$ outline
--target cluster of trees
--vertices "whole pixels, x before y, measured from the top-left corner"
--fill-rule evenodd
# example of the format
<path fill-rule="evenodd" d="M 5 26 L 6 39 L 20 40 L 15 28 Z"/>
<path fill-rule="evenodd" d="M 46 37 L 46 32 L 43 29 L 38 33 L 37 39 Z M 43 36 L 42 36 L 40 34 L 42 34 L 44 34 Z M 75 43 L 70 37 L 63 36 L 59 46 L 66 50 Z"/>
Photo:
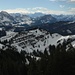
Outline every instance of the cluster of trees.
<path fill-rule="evenodd" d="M 33 60 L 30 64 L 29 66 L 30 72 L 29 70 L 29 75 L 75 75 L 75 50 L 70 43 L 68 46 L 68 48 L 66 48 L 66 44 L 61 45 L 60 43 L 57 47 L 53 46 L 51 46 L 49 47 L 49 51 L 48 51 L 45 49 L 44 53 L 39 54 L 41 53 L 37 53 L 40 55 L 41 59 L 37 61 Z M 34 53 L 37 55 L 36 53 L 38 52 Z"/>
<path fill-rule="evenodd" d="M 6 36 L 6 34 L 5 30 L 0 30 L 0 37 L 5 36 Z"/>
<path fill-rule="evenodd" d="M 53 46 L 50 45 L 49 47 L 49 51 L 48 51 L 45 49 L 43 54 L 41 51 L 37 50 L 38 51 L 33 51 L 33 53 L 29 54 L 24 51 L 21 51 L 20 53 L 14 48 L 9 48 L 5 50 L 0 49 L 0 75 L 75 75 L 75 50 L 70 43 L 67 48 L 65 43 L 62 44 L 64 45 L 59 44 L 56 48 L 53 44 Z M 26 64 L 27 60 L 26 62 L 26 58 L 29 62 L 29 64 Z M 39 57 L 39 59 L 36 58 Z"/>
<path fill-rule="evenodd" d="M 25 63 L 26 62 L 25 57 L 22 51 L 21 53 L 17 52 L 13 47 L 12 49 L 10 48 L 6 49 L 5 51 L 1 49 L 0 52 L 0 75 L 27 75 L 27 69 Z"/>

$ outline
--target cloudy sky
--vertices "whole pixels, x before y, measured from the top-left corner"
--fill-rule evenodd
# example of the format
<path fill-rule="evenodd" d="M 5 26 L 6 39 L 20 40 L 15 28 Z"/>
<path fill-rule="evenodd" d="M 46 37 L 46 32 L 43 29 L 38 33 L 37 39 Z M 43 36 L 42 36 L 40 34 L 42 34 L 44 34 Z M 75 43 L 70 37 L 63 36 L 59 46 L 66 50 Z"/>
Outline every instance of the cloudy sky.
<path fill-rule="evenodd" d="M 10 13 L 27 13 L 25 14 L 30 13 L 40 12 L 48 14 L 75 14 L 75 0 L 0 0 L 0 11 L 3 11 L 1 10 L 6 11 Z"/>

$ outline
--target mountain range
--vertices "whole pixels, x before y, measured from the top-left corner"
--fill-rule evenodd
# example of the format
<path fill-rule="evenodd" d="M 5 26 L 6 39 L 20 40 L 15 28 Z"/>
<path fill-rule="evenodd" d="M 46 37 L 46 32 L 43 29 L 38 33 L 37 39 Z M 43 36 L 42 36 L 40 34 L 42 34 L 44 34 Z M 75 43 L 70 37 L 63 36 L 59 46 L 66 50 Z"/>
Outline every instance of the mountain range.
<path fill-rule="evenodd" d="M 74 21 L 75 19 L 75 15 L 55 15 L 51 14 L 53 15 L 49 14 L 36 13 L 32 14 L 26 14 L 14 13 L 10 14 L 4 11 L 1 11 L 0 14 L 0 23 L 4 24 L 5 22 L 6 24 L 5 25 L 7 25 L 8 22 L 9 23 L 15 24 L 14 23 L 19 25 L 20 24 L 24 24 L 33 25 L 38 24 L 36 25 L 41 24 L 43 23 L 44 24 L 49 23 L 53 23 L 61 21 Z M 9 25 L 11 24 L 8 24 Z"/>
<path fill-rule="evenodd" d="M 36 13 L 32 14 L 28 14 L 14 13 L 10 14 L 4 11 L 1 11 L 0 14 L 0 27 L 4 27 L 6 30 L 10 30 L 10 29 L 14 31 L 21 31 L 29 29 L 36 27 L 38 28 L 42 28 L 52 33 L 55 33 L 56 32 L 63 35 L 70 35 L 75 34 L 75 16 L 74 18 L 75 15 L 58 15 L 48 14 Z"/>

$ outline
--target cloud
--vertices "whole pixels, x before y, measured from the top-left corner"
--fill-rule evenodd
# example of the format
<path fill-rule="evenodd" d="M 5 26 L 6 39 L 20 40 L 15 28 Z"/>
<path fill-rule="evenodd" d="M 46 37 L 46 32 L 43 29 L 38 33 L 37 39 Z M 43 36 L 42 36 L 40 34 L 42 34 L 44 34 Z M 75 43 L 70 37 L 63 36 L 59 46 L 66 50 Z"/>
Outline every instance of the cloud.
<path fill-rule="evenodd" d="M 75 14 L 75 8 L 70 8 L 69 11 L 70 13 Z"/>
<path fill-rule="evenodd" d="M 57 0 L 50 0 L 48 1 L 53 1 L 53 2 Z"/>
<path fill-rule="evenodd" d="M 71 2 L 75 2 L 75 0 L 68 0 Z"/>
<path fill-rule="evenodd" d="M 10 13 L 29 13 L 29 11 L 25 9 L 21 8 L 16 8 L 18 9 L 12 9 L 2 10 L 7 12 Z"/>
<path fill-rule="evenodd" d="M 66 6 L 64 5 L 59 5 L 60 8 L 64 8 Z"/>
<path fill-rule="evenodd" d="M 48 1 L 59 2 L 63 2 L 61 1 L 68 2 L 75 2 L 75 0 L 50 0 Z"/>
<path fill-rule="evenodd" d="M 55 2 L 53 1 L 58 2 L 67 1 L 69 0 L 50 0 L 48 1 L 52 1 Z"/>
<path fill-rule="evenodd" d="M 12 9 L 2 10 L 7 12 L 10 13 L 17 13 L 30 14 L 31 13 L 32 14 L 38 12 L 46 14 L 58 14 L 56 15 L 61 14 L 75 14 L 75 8 L 70 8 L 69 10 L 65 11 L 56 10 L 52 10 L 42 7 L 37 7 L 33 8 L 28 8 L 26 9 L 22 8 Z M 60 6 L 63 7 L 65 6 Z"/>

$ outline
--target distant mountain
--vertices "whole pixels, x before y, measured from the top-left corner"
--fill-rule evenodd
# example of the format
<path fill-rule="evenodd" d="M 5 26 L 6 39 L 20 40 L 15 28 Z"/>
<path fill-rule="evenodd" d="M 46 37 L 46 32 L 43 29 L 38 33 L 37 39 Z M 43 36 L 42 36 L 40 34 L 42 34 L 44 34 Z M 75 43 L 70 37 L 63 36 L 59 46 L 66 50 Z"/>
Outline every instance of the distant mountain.
<path fill-rule="evenodd" d="M 34 25 L 43 24 L 46 23 L 44 24 L 48 23 L 52 23 L 62 21 L 71 21 L 69 22 L 75 21 L 75 15 L 58 15 L 48 14 L 48 15 L 41 13 L 27 14 L 14 13 L 10 15 L 13 16 L 15 18 L 16 22 L 19 22 L 21 24 L 25 24 Z"/>
<path fill-rule="evenodd" d="M 9 26 L 10 25 L 11 26 L 14 21 L 15 23 L 15 19 L 8 13 L 4 11 L 1 11 L 0 14 L 0 26 Z"/>
<path fill-rule="evenodd" d="M 40 17 L 46 15 L 42 13 L 35 13 L 33 14 L 29 14 L 30 17 L 35 18 Z"/>
<path fill-rule="evenodd" d="M 58 22 L 52 23 L 48 23 L 44 24 L 36 25 L 36 27 L 42 28 L 52 33 L 58 33 L 62 35 L 74 35 L 75 33 L 75 21 L 71 22 L 67 21 L 60 21 Z"/>
<path fill-rule="evenodd" d="M 16 16 L 20 16 L 22 14 L 20 13 L 10 13 L 11 16 L 15 17 Z"/>
<path fill-rule="evenodd" d="M 36 13 L 32 15 L 33 17 L 29 17 L 31 16 L 28 14 L 24 14 L 16 13 L 10 14 L 4 11 L 1 11 L 0 14 L 0 26 L 11 26 L 13 27 L 9 27 L 5 28 L 6 30 L 11 28 L 15 29 L 17 27 L 18 29 L 18 25 L 20 28 L 22 25 L 22 29 L 21 30 L 25 28 L 26 30 L 26 28 L 29 29 L 29 27 L 36 26 L 36 27 L 40 27 L 47 30 L 51 32 L 56 32 L 64 35 L 65 33 L 65 35 L 70 34 L 75 34 L 75 15 L 49 15 L 51 14 L 46 15 L 41 13 Z M 34 17 L 35 15 L 35 18 L 32 18 Z"/>
<path fill-rule="evenodd" d="M 10 25 L 8 24 L 12 25 L 10 23 L 13 23 L 15 20 L 11 15 L 4 11 L 1 11 L 0 14 L 0 24 L 6 25 Z"/>
<path fill-rule="evenodd" d="M 4 11 L 1 11 L 0 14 L 0 27 L 2 25 L 6 26 L 11 25 L 16 25 L 14 24 L 19 25 L 26 24 L 30 25 L 32 22 L 32 18 L 26 15 L 18 13 L 14 14 L 10 14 Z"/>
<path fill-rule="evenodd" d="M 51 15 L 57 19 L 57 21 L 75 21 L 75 15 Z"/>
<path fill-rule="evenodd" d="M 14 17 L 16 21 L 17 22 L 18 22 L 22 24 L 29 24 L 29 26 L 32 22 L 32 21 L 31 17 L 30 17 L 26 15 L 19 15 Z"/>
<path fill-rule="evenodd" d="M 57 19 L 50 15 L 46 15 L 36 18 L 34 22 L 36 23 L 33 23 L 39 25 L 40 24 L 53 23 L 57 21 Z"/>

